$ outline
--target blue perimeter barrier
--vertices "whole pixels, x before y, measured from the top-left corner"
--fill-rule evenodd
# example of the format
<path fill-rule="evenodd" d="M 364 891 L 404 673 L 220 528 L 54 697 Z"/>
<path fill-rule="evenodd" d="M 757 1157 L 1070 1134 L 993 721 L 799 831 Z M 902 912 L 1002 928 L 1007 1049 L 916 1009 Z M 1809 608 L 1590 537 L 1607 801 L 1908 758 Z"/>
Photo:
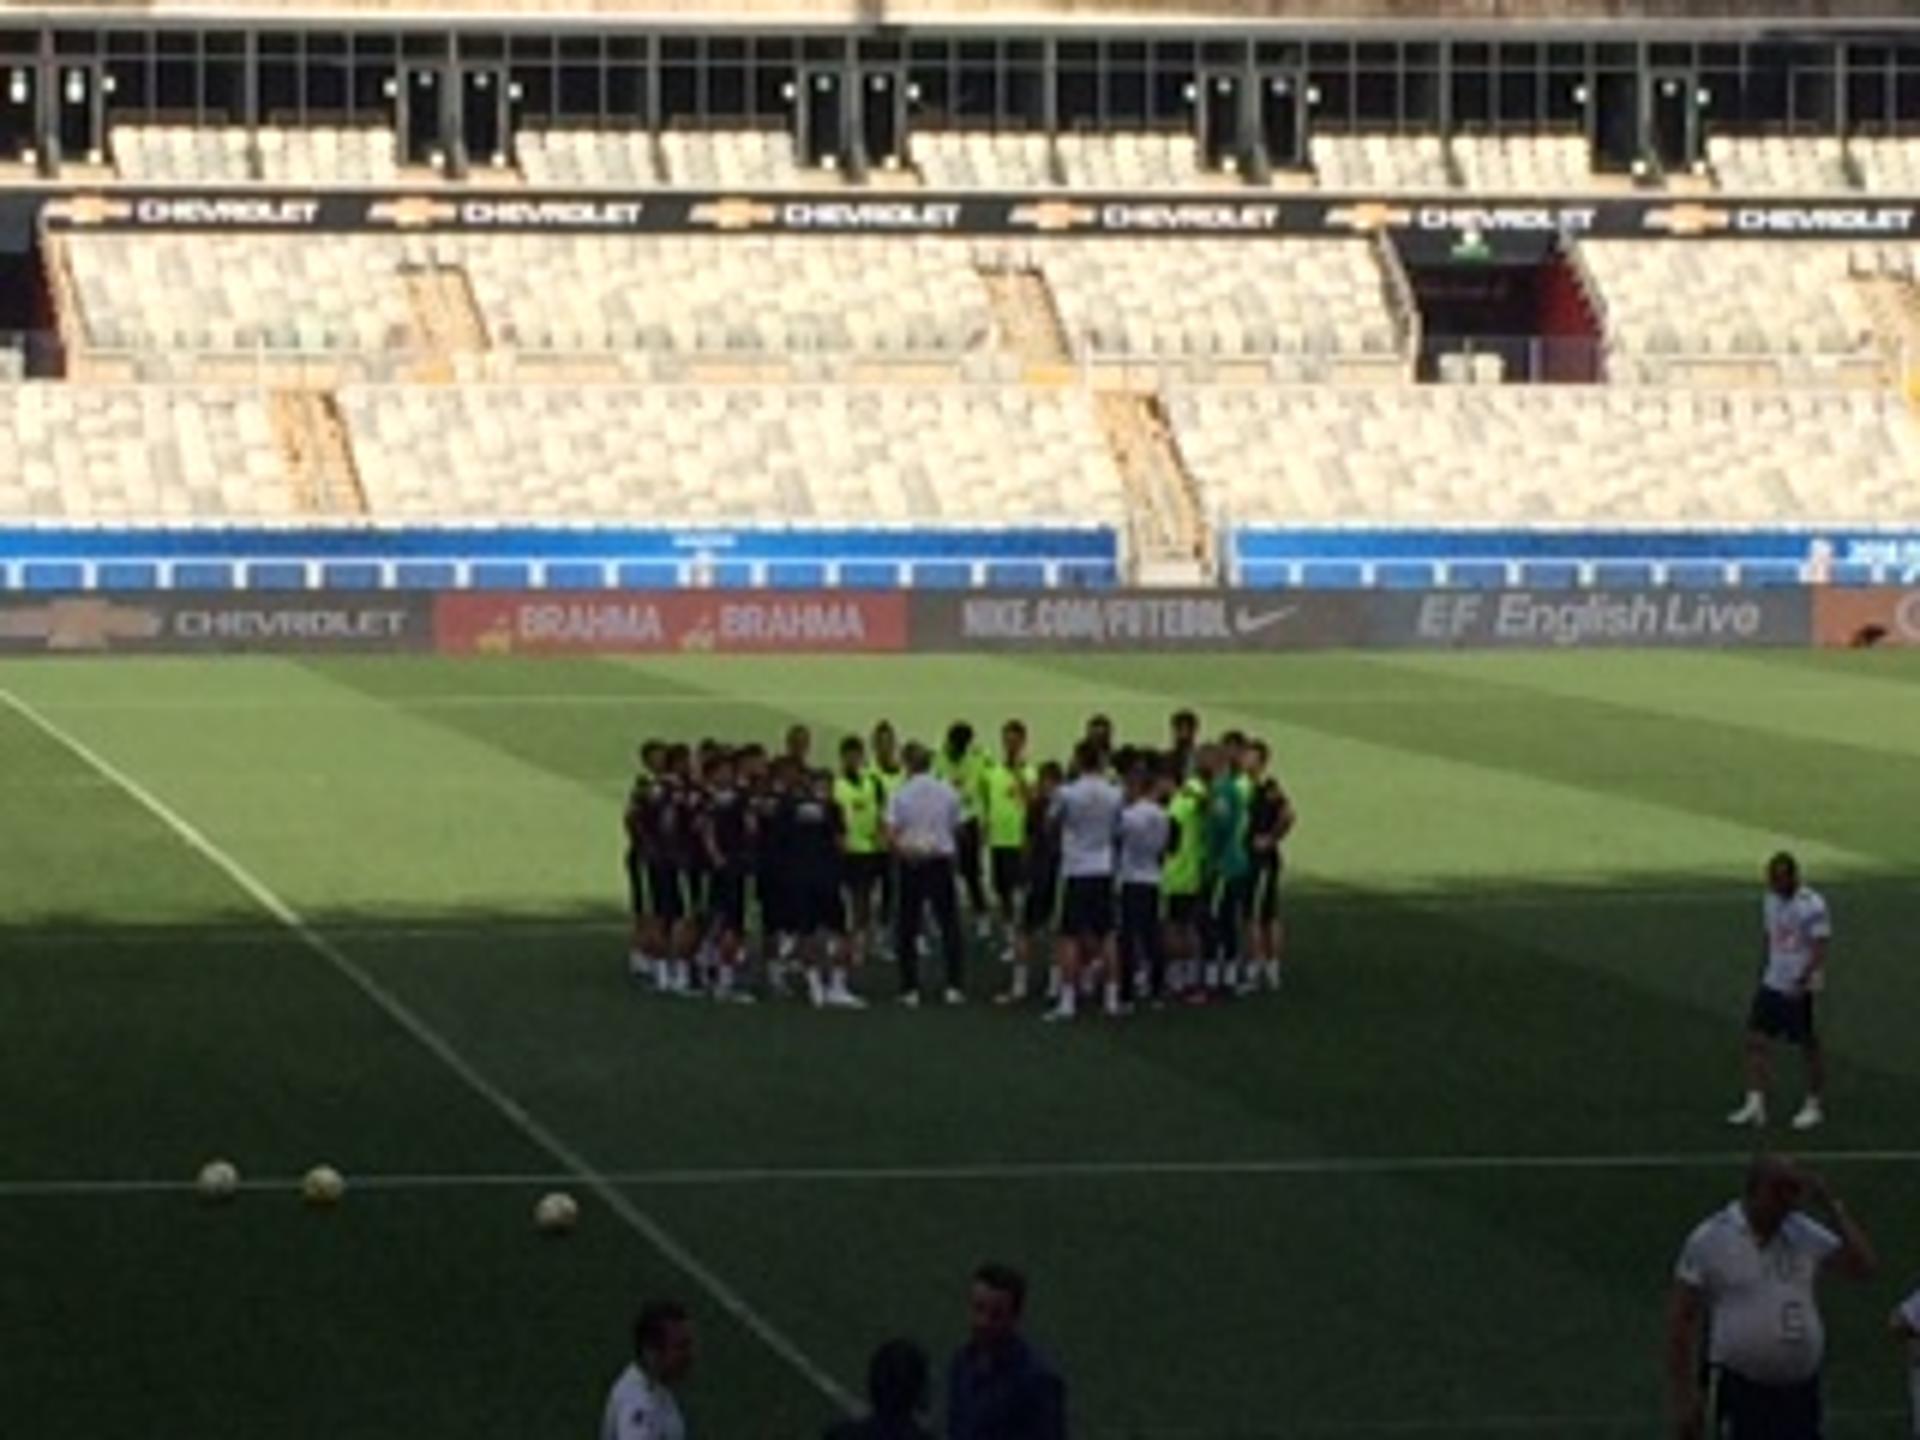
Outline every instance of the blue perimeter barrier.
<path fill-rule="evenodd" d="M 1587 530 L 1423 528 L 1304 528 L 1245 527 L 1230 533 L 1224 569 L 1229 579 L 1247 588 L 1382 589 L 1479 588 L 1711 588 L 1798 585 L 1818 570 L 1831 585 L 1907 584 L 1920 577 L 1920 530 L 1815 531 L 1800 529 Z"/>
<path fill-rule="evenodd" d="M 0 527 L 0 589 L 38 591 L 106 590 L 653 589 L 698 585 L 726 588 L 1103 588 L 1119 581 L 1118 538 L 1110 528 L 1054 529 L 807 529 L 692 531 L 653 528 L 265 527 L 106 528 Z"/>

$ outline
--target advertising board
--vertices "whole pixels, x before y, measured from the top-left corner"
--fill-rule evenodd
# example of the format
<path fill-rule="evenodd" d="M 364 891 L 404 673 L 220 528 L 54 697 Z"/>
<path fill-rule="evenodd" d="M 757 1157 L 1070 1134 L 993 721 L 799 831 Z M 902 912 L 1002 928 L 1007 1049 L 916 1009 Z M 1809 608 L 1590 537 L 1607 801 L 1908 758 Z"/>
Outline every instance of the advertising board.
<path fill-rule="evenodd" d="M 13 595 L 0 597 L 0 654 L 198 653 L 384 653 L 427 649 L 431 639 L 431 600 L 427 596 L 393 592 L 160 592 L 139 594 Z"/>
<path fill-rule="evenodd" d="M 527 655 L 685 653 L 890 653 L 908 648 L 907 599 L 903 593 L 849 591 L 691 591 L 472 592 L 443 594 L 434 605 L 435 648 L 450 654 Z"/>

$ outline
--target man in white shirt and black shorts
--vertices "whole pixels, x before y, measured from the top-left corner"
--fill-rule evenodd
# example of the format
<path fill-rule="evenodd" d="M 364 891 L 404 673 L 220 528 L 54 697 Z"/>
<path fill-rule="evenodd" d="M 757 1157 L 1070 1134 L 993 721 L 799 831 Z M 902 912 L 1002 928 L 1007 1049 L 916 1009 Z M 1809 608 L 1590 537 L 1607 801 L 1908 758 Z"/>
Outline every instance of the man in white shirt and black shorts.
<path fill-rule="evenodd" d="M 1070 1021 L 1076 1015 L 1080 975 L 1098 966 L 1110 982 L 1116 980 L 1114 936 L 1115 848 L 1124 799 L 1121 789 L 1104 775 L 1106 759 L 1095 740 L 1082 740 L 1075 750 L 1073 779 L 1052 796 L 1050 819 L 1059 826 L 1063 891 L 1059 932 L 1064 942 L 1062 983 L 1058 998 L 1044 1018 L 1049 1021 Z M 1109 983 L 1107 1008 L 1110 1014 L 1120 1013 L 1118 985 Z"/>
<path fill-rule="evenodd" d="M 1769 1042 L 1779 1040 L 1799 1047 L 1805 1059 L 1807 1091 L 1804 1103 L 1792 1121 L 1793 1129 L 1806 1131 L 1823 1122 L 1824 1062 L 1814 1023 L 1814 997 L 1824 984 L 1832 926 L 1827 904 L 1818 893 L 1802 883 L 1796 859 L 1782 851 L 1771 858 L 1767 870 L 1767 892 L 1763 899 L 1763 970 L 1749 1011 L 1745 1055 L 1748 1089 L 1742 1105 L 1728 1116 L 1729 1124 L 1762 1127 L 1767 1120 L 1766 1095 L 1770 1071 Z"/>
<path fill-rule="evenodd" d="M 1666 1360 L 1674 1436 L 1686 1440 L 1821 1440 L 1825 1329 L 1816 1298 L 1817 1281 L 1829 1267 L 1857 1279 L 1870 1276 L 1876 1261 L 1868 1238 L 1820 1178 L 1778 1155 L 1759 1155 L 1751 1163 L 1742 1197 L 1695 1227 L 1676 1262 L 1668 1312 Z M 1797 1208 L 1809 1196 L 1824 1215 L 1824 1223 Z M 1698 1349 L 1704 1319 L 1706 1342 L 1704 1358 Z"/>

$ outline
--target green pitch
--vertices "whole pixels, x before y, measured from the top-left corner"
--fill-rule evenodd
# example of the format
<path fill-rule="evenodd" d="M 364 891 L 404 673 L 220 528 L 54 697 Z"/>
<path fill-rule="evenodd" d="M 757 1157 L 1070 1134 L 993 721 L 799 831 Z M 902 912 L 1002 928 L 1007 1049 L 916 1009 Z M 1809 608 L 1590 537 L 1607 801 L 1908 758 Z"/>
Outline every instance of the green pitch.
<path fill-rule="evenodd" d="M 959 1336 L 964 1275 L 983 1256 L 1010 1257 L 1033 1275 L 1032 1328 L 1069 1375 L 1077 1436 L 1648 1436 L 1657 1426 L 1661 1301 L 1685 1230 L 1735 1192 L 1738 1028 L 1756 963 L 1759 865 L 1791 845 L 1837 914 L 1830 1123 L 1811 1144 L 1886 1256 L 1881 1281 L 1828 1291 L 1836 1436 L 1893 1434 L 1905 1378 L 1879 1327 L 1920 1271 L 1920 894 L 1920 664 L 1907 655 L 1549 655 L 1399 658 L 557 662 L 41 662 L 0 666 L 0 685 L 121 778 L 0 706 L 0 1424 L 10 1434 L 557 1440 L 592 1435 L 638 1298 L 673 1291 L 699 1312 L 703 1355 L 686 1405 L 702 1437 L 806 1437 L 832 1414 L 824 1389 L 856 1386 L 871 1343 L 904 1331 L 943 1351 Z M 619 811 L 632 745 L 641 735 L 767 737 L 800 718 L 828 739 L 887 713 L 909 734 L 1021 713 L 1050 752 L 1096 707 L 1156 741 L 1176 702 L 1268 737 L 1303 815 L 1291 869 L 1294 970 L 1280 998 L 1058 1032 L 980 1004 L 961 1012 L 817 1014 L 791 1004 L 737 1010 L 641 997 L 624 980 Z M 176 1187 L 217 1154 L 269 1186 L 213 1211 Z M 552 1187 L 581 1197 L 581 1229 L 563 1242 L 533 1234 L 531 1204 Z M 337 1213 L 304 1211 L 294 1177 L 325 1160 L 354 1186 Z M 226 870 L 133 797 L 140 786 L 230 864 Z M 1798 1102 L 1798 1071 L 1784 1067 L 1775 1111 Z M 533 1134 L 606 1179 L 588 1184 Z"/>

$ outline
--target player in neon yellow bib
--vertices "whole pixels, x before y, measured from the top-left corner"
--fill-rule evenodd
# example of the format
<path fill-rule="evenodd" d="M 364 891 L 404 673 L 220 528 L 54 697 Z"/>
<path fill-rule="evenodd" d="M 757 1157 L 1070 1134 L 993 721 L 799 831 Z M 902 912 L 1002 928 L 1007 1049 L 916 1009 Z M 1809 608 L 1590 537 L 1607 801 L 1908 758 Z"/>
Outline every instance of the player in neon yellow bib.
<path fill-rule="evenodd" d="M 1027 731 L 1022 721 L 1013 718 L 1002 725 L 1002 755 L 984 763 L 981 776 L 982 816 L 989 857 L 989 874 L 1005 941 L 1005 959 L 1012 964 L 1017 926 L 1027 882 L 1024 860 L 1027 837 L 1029 805 L 1037 782 L 1037 769 L 1026 757 Z"/>

